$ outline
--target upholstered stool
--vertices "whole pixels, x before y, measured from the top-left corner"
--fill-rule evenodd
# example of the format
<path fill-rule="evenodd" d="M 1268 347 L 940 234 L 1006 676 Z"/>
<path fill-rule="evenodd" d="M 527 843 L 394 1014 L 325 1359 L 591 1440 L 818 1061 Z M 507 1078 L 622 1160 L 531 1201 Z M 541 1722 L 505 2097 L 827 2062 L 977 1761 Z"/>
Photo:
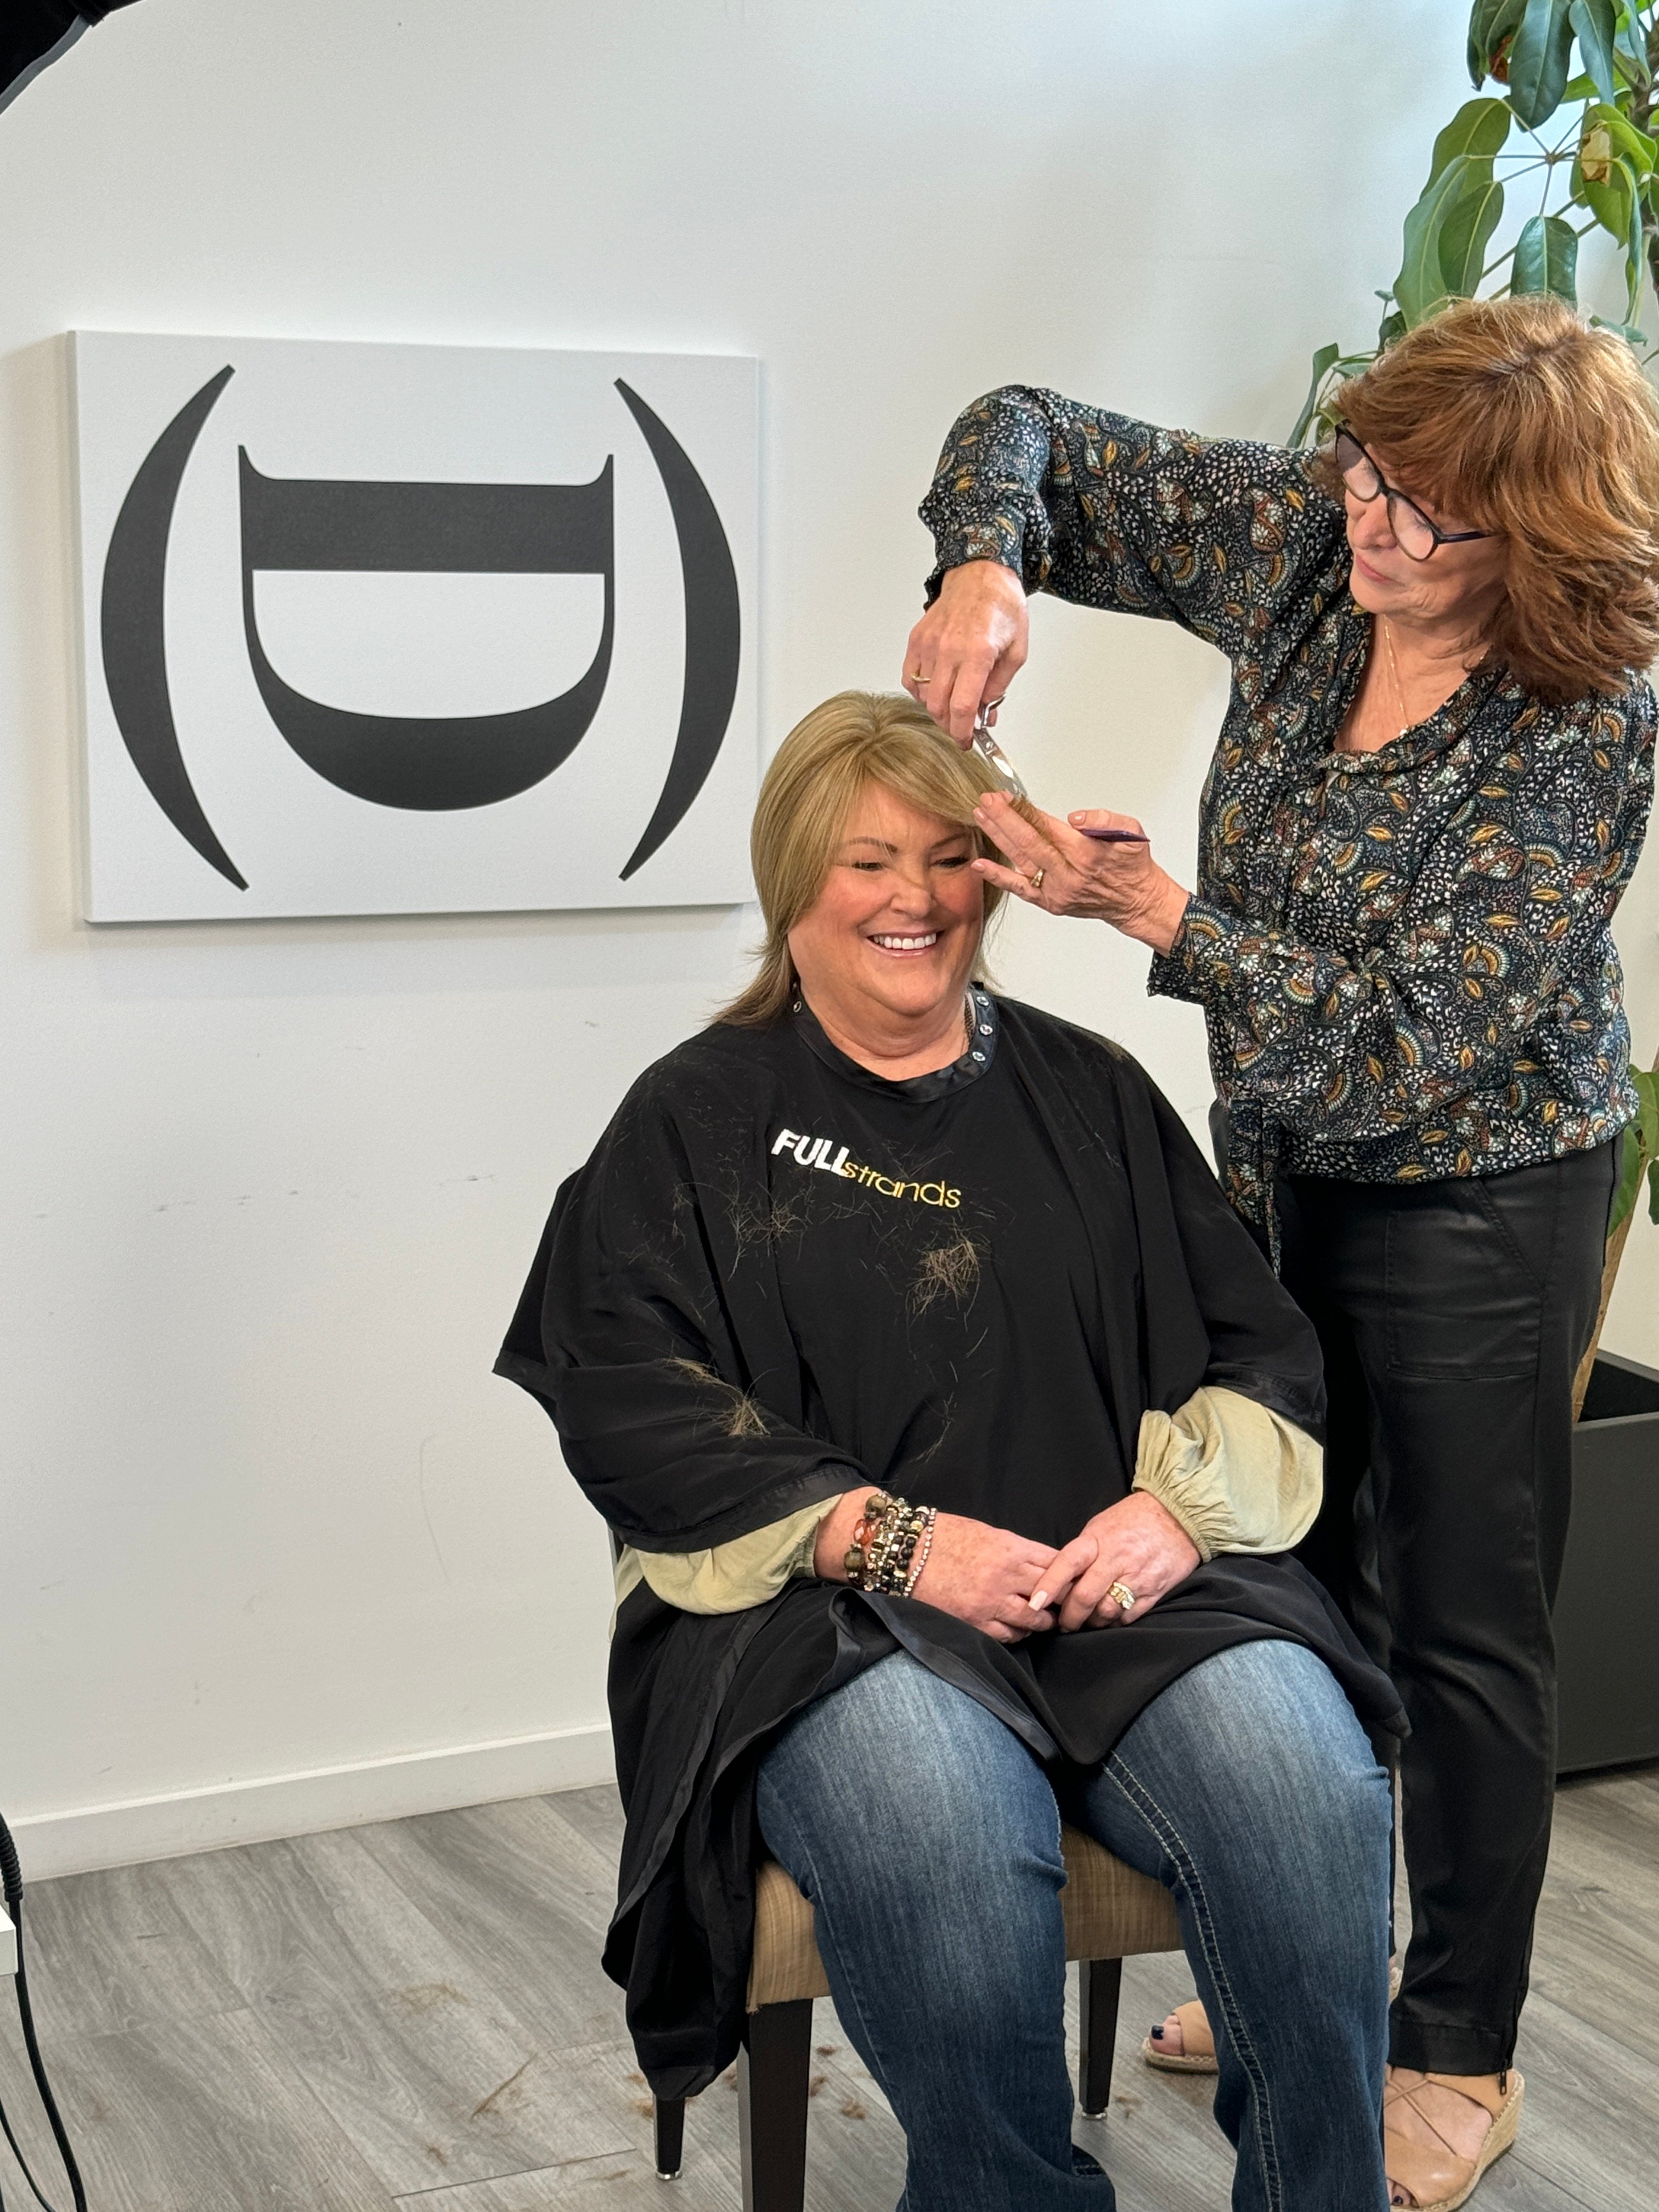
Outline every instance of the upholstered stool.
<path fill-rule="evenodd" d="M 744 2212 L 800 2212 L 804 2198 L 813 2001 L 830 1991 L 815 1941 L 812 1910 L 782 1867 L 769 1860 L 761 1865 L 757 1881 L 755 1941 L 747 2002 L 747 2033 L 738 2066 Z M 1122 1962 L 1125 1956 L 1177 1949 L 1182 1944 L 1174 1904 L 1162 1885 L 1131 1869 L 1084 1833 L 1066 1825 L 1061 1837 L 1068 1880 L 1061 1894 L 1068 1959 L 1081 1962 L 1079 2102 L 1090 2116 L 1103 2114 L 1109 2101 Z M 680 2170 L 684 2101 L 659 2100 L 656 2106 L 656 2163 L 659 2174 L 669 2179 Z"/>

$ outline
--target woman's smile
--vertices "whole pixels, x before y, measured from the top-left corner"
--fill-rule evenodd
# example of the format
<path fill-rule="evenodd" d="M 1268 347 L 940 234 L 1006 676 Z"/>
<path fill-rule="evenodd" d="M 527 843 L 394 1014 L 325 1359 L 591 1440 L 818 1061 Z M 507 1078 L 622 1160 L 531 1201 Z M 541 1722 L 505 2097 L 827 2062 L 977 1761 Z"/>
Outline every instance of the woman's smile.
<path fill-rule="evenodd" d="M 866 940 L 884 954 L 902 957 L 913 957 L 929 951 L 939 942 L 940 932 L 936 929 L 921 933 L 872 933 Z"/>

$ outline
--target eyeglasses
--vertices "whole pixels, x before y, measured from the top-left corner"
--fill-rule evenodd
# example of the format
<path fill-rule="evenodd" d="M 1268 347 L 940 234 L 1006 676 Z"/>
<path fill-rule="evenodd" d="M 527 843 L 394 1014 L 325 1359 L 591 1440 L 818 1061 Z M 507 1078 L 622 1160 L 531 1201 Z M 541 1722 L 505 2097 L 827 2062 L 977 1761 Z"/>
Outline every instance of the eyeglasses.
<path fill-rule="evenodd" d="M 1406 495 L 1388 484 L 1368 451 L 1345 428 L 1337 430 L 1334 443 L 1335 463 L 1347 489 L 1362 503 L 1370 503 L 1380 495 L 1385 497 L 1390 528 L 1401 550 L 1416 562 L 1426 561 L 1440 545 L 1492 538 L 1499 533 L 1487 531 L 1447 532 L 1439 527 Z"/>

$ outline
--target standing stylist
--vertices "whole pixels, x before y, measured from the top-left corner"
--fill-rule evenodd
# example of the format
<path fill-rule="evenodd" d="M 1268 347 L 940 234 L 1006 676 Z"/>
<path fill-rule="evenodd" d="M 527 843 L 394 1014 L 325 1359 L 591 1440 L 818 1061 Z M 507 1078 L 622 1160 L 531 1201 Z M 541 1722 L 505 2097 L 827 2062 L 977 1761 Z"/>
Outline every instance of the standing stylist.
<path fill-rule="evenodd" d="M 1462 303 L 1409 333 L 1338 396 L 1344 427 L 1317 456 L 1166 431 L 1036 390 L 1010 387 L 975 404 L 953 427 L 924 507 L 939 562 L 904 665 L 908 685 L 959 741 L 1025 659 L 1028 592 L 1177 622 L 1229 655 L 1234 686 L 1203 795 L 1197 891 L 1175 883 L 1144 842 L 1095 842 L 1084 830 L 1139 825 L 1100 811 L 1031 828 L 1000 798 L 986 799 L 981 823 L 1014 866 L 975 863 L 990 883 L 1050 912 L 1102 919 L 1153 949 L 1150 989 L 1203 1006 L 1229 1194 L 1321 1332 L 1331 1403 L 1325 1509 L 1300 1556 L 1363 1625 L 1355 1495 L 1370 1472 L 1386 1650 L 1413 1732 L 1402 1748 L 1403 1838 L 1414 1926 L 1393 2017 L 1385 2147 L 1395 2204 L 1459 2203 L 1517 2126 L 1522 2083 L 1511 2068 L 1554 1786 L 1554 1675 L 1550 1620 L 1570 1508 L 1571 1382 L 1594 1322 L 1619 1132 L 1635 1114 L 1619 963 L 1607 925 L 1638 855 L 1651 793 L 1656 702 L 1642 672 L 1659 648 L 1659 410 L 1625 343 L 1543 299 Z M 1208 2031 L 1182 2008 L 1200 2051 Z"/>

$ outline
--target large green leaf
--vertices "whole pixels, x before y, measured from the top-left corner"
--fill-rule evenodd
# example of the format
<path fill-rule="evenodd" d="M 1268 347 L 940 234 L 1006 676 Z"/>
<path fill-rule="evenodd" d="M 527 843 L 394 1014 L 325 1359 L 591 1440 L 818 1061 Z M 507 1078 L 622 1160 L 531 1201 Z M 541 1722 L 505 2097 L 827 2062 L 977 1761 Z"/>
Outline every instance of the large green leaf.
<path fill-rule="evenodd" d="M 1289 441 L 1292 447 L 1300 447 L 1317 409 L 1321 388 L 1325 378 L 1340 356 L 1340 343 L 1332 342 L 1316 350 L 1312 358 L 1310 381 L 1307 395 Z"/>
<path fill-rule="evenodd" d="M 1523 225 L 1514 250 L 1510 289 L 1516 295 L 1554 294 L 1576 306 L 1576 264 L 1578 240 L 1571 225 L 1559 216 L 1533 216 Z"/>
<path fill-rule="evenodd" d="M 1586 70 L 1593 79 L 1603 101 L 1614 101 L 1619 88 L 1613 58 L 1618 15 L 1613 0 L 1571 0 L 1569 13 L 1571 26 L 1577 39 L 1580 54 Z"/>
<path fill-rule="evenodd" d="M 1607 1234 L 1611 1237 L 1632 1211 L 1640 1186 L 1644 1164 L 1644 1154 L 1636 1124 L 1629 1124 L 1621 1133 L 1620 1177 L 1609 1212 Z"/>
<path fill-rule="evenodd" d="M 1608 154 L 1623 154 L 1644 183 L 1659 164 L 1659 142 L 1640 130 L 1619 106 L 1599 101 L 1588 105 L 1583 112 L 1577 160 L 1582 169 L 1587 157 L 1586 149 L 1595 133 L 1601 130 L 1607 132 Z"/>
<path fill-rule="evenodd" d="M 1632 1070 L 1630 1074 L 1638 1096 L 1638 1127 L 1642 1146 L 1650 1159 L 1659 1160 L 1659 1071 Z"/>
<path fill-rule="evenodd" d="M 1639 307 L 1644 269 L 1642 185 L 1628 157 L 1621 152 L 1615 156 L 1605 181 L 1585 174 L 1578 163 L 1575 163 L 1574 180 L 1600 227 L 1606 230 L 1625 251 L 1627 286 L 1627 319 L 1633 325 Z"/>
<path fill-rule="evenodd" d="M 1631 200 L 1638 189 L 1632 163 L 1623 153 L 1589 136 L 1582 143 L 1572 171 L 1573 198 L 1589 208 L 1598 224 L 1624 247 L 1629 240 L 1632 216 Z"/>
<path fill-rule="evenodd" d="M 1371 366 L 1377 357 L 1376 351 L 1341 355 L 1334 343 L 1319 349 L 1314 356 L 1308 397 L 1289 441 L 1293 447 L 1309 441 L 1310 432 L 1315 443 L 1325 426 L 1334 421 L 1334 396 L 1346 379 L 1358 374 Z"/>
<path fill-rule="evenodd" d="M 1528 0 L 1507 57 L 1509 97 L 1516 115 L 1526 128 L 1536 129 L 1555 112 L 1569 77 L 1573 29 L 1569 12 L 1570 0 Z"/>
<path fill-rule="evenodd" d="M 1487 239 L 1502 201 L 1490 156 L 1463 154 L 1454 156 L 1421 195 L 1404 222 L 1402 266 L 1392 289 L 1397 307 L 1407 327 L 1415 326 L 1433 312 L 1451 289 L 1442 253 L 1443 237 L 1455 277 L 1462 278 L 1482 230 Z"/>
<path fill-rule="evenodd" d="M 1636 82 L 1644 85 L 1650 81 L 1650 74 L 1646 49 L 1646 32 L 1635 5 L 1626 4 L 1620 8 L 1616 49 Z"/>
<path fill-rule="evenodd" d="M 1633 347 L 1643 347 L 1647 342 L 1645 332 L 1633 324 L 1611 320 L 1593 314 L 1588 319 L 1592 327 L 1608 330 L 1623 337 Z"/>
<path fill-rule="evenodd" d="M 1645 1157 L 1650 1188 L 1650 1218 L 1659 1224 L 1659 1071 L 1631 1071 L 1638 1099 L 1638 1120 L 1633 1129 L 1627 1128 L 1625 1133 L 1627 1146 L 1633 1134 L 1638 1142 L 1638 1182 L 1640 1158 Z M 1631 1203 L 1634 1203 L 1635 1191 L 1632 1190 Z"/>
<path fill-rule="evenodd" d="M 1467 186 L 1449 205 L 1440 231 L 1438 252 L 1444 293 L 1453 297 L 1473 296 L 1485 272 L 1486 250 L 1504 209 L 1504 185 L 1495 178 L 1489 158 L 1483 162 L 1472 159 L 1466 173 Z"/>
<path fill-rule="evenodd" d="M 1526 0 L 1477 0 L 1470 16 L 1468 47 L 1468 64 L 1472 83 L 1478 88 L 1486 78 L 1495 51 L 1503 39 L 1515 31 L 1522 14 Z"/>
<path fill-rule="evenodd" d="M 1508 103 L 1501 100 L 1485 96 L 1466 102 L 1436 138 L 1427 185 L 1431 185 L 1455 157 L 1464 154 L 1492 157 L 1503 149 L 1510 134 L 1513 118 Z"/>

